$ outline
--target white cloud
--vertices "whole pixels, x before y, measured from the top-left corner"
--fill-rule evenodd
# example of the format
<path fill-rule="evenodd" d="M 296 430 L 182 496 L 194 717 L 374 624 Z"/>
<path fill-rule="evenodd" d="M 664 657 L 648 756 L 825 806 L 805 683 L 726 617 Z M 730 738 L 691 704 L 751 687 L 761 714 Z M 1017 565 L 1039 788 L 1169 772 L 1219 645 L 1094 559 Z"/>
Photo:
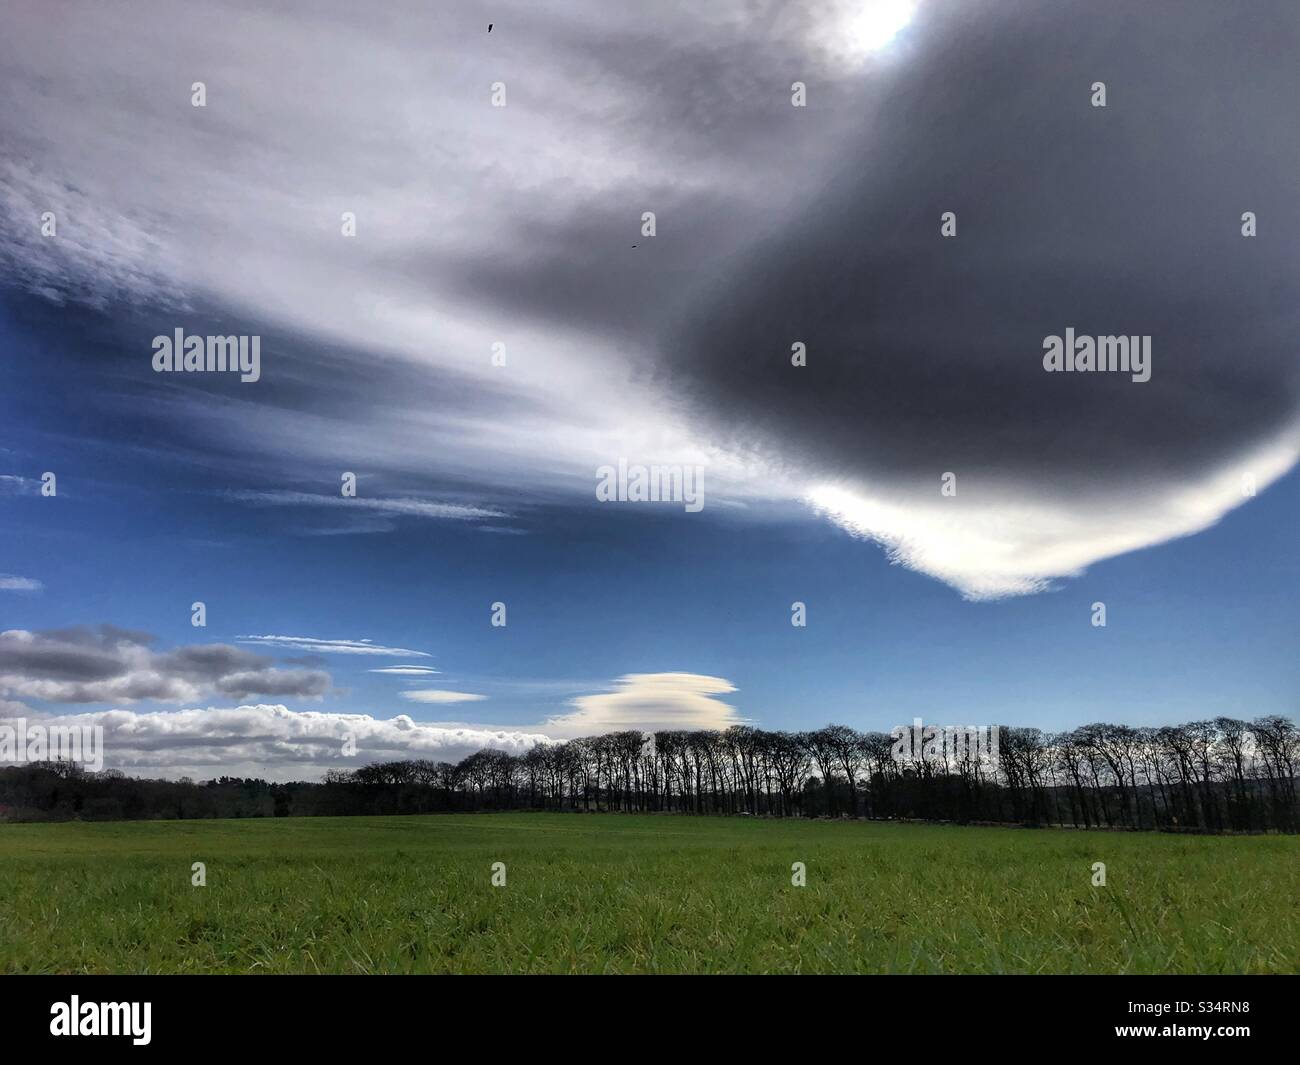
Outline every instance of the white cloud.
<path fill-rule="evenodd" d="M 291 710 L 280 703 L 147 712 L 119 709 L 46 718 L 25 713 L 29 724 L 54 722 L 66 726 L 84 725 L 104 727 L 104 765 L 139 776 L 189 776 L 201 779 L 222 775 L 251 775 L 273 780 L 316 779 L 329 769 L 353 768 L 370 762 L 415 758 L 454 762 L 485 746 L 520 754 L 548 738 L 538 733 L 490 729 L 470 725 L 454 727 L 417 723 L 405 714 L 382 720 L 363 714 L 338 714 Z M 344 756 L 344 742 L 355 744 L 356 756 Z"/>
<path fill-rule="evenodd" d="M 628 674 L 616 681 L 612 692 L 580 696 L 572 700 L 573 712 L 548 719 L 540 728 L 555 738 L 570 738 L 623 730 L 631 730 L 724 729 L 744 721 L 735 708 L 716 697 L 737 691 L 729 680 L 691 673 Z"/>
<path fill-rule="evenodd" d="M 683 5 L 646 13 L 566 0 L 541 13 L 528 3 L 499 0 L 491 11 L 513 32 L 476 42 L 518 74 L 509 107 L 493 110 L 464 24 L 424 38 L 408 29 L 427 22 L 426 4 L 396 0 L 385 19 L 358 21 L 352 3 L 333 0 L 260 12 L 252 26 L 241 4 L 216 1 L 202 12 L 146 2 L 118 11 L 74 0 L 57 43 L 40 17 L 14 18 L 0 41 L 0 137 L 14 156 L 0 172 L 0 214 L 24 220 L 55 212 L 59 239 L 42 238 L 37 224 L 13 226 L 0 250 L 0 277 L 54 299 L 233 309 L 264 336 L 269 380 L 272 338 L 354 350 L 375 364 L 374 387 L 381 388 L 388 363 L 425 372 L 428 388 L 322 411 L 282 407 L 258 421 L 257 460 L 272 454 L 331 464 L 361 454 L 389 471 L 442 474 L 518 492 L 521 477 L 537 495 L 592 494 L 596 467 L 624 454 L 643 462 L 708 464 L 714 500 L 734 476 L 760 497 L 774 494 L 772 481 L 689 434 L 671 401 L 645 377 L 653 330 L 621 330 L 617 343 L 510 279 L 467 285 L 477 271 L 525 265 L 516 253 L 526 240 L 530 255 L 577 243 L 586 268 L 640 293 L 643 270 L 622 243 L 579 232 L 597 212 L 628 211 L 629 234 L 638 231 L 644 189 L 679 219 L 678 265 L 654 275 L 667 279 L 697 273 L 701 246 L 720 260 L 749 240 L 751 222 L 804 191 L 780 155 L 796 149 L 807 167 L 833 151 L 806 122 L 793 129 L 750 120 L 754 90 L 767 82 L 750 60 L 771 56 L 814 59 L 819 50 L 803 33 L 816 20 L 802 9 L 755 21 L 738 2 L 701 15 Z M 451 520 L 501 520 L 502 512 L 472 502 L 345 499 L 282 491 L 239 495 L 243 502 Z M 248 421 L 253 400 L 159 396 L 153 409 L 229 444 Z M 687 50 L 709 89 L 675 84 L 644 46 L 656 37 Z M 741 151 L 716 142 L 718 108 L 738 118 Z M 206 58 L 207 108 L 189 106 L 197 56 Z M 293 52 L 301 60 L 292 87 L 266 56 Z M 727 76 L 718 79 L 709 55 L 721 39 L 730 41 Z M 724 243 L 725 222 L 705 237 L 701 222 L 723 214 L 737 222 Z M 340 213 L 356 213 L 358 237 L 340 236 Z M 509 369 L 491 365 L 489 348 L 506 342 Z M 543 284 L 556 273 L 541 262 L 528 268 Z M 572 92 L 573 84 L 600 85 L 599 93 Z M 498 303 L 502 292 L 520 294 L 512 306 Z M 152 159 L 145 178 L 131 160 Z M 672 87 L 673 101 L 645 89 Z M 635 128 L 672 134 L 628 137 Z"/>
<path fill-rule="evenodd" d="M 44 586 L 40 580 L 7 574 L 0 574 L 0 590 L 11 591 L 42 591 Z"/>
<path fill-rule="evenodd" d="M 492 508 L 419 499 L 374 499 L 362 496 L 325 495 L 293 491 L 235 491 L 227 494 L 233 499 L 254 504 L 284 506 L 338 507 L 435 520 L 470 520 L 509 517 L 504 511 Z"/>
<path fill-rule="evenodd" d="M 724 729 L 744 721 L 735 708 L 717 698 L 737 690 L 724 678 L 681 673 L 629 674 L 614 682 L 612 691 L 581 696 L 571 700 L 572 711 L 537 725 L 515 726 L 457 722 L 417 722 L 403 713 L 384 720 L 365 714 L 291 710 L 281 703 L 148 711 L 122 709 L 53 716 L 33 711 L 21 703 L 0 699 L 0 720 L 24 716 L 29 723 L 54 722 L 63 725 L 101 725 L 105 731 L 105 766 L 140 776 L 188 776 L 247 775 L 273 780 L 315 779 L 329 769 L 352 768 L 372 762 L 416 758 L 455 762 L 474 751 L 490 747 L 522 755 L 534 745 L 622 730 Z M 480 701 L 486 697 L 465 692 L 402 692 L 420 702 L 443 703 Z M 346 740 L 355 745 L 356 755 L 343 755 Z"/>
<path fill-rule="evenodd" d="M 367 671 L 372 673 L 405 676 L 423 676 L 437 674 L 442 672 L 431 667 L 410 666 L 373 668 Z"/>
<path fill-rule="evenodd" d="M 809 493 L 808 503 L 854 535 L 883 545 L 894 562 L 945 581 L 973 601 L 1036 593 L 1050 587 L 1055 579 L 1079 575 L 1094 562 L 1202 531 L 1251 498 L 1242 488 L 1247 482 L 1260 492 L 1289 470 L 1300 457 L 1300 430 L 1190 483 L 1150 484 L 1141 499 L 1077 494 L 1039 500 L 998 491 L 982 495 L 959 489 L 957 497 L 941 498 L 936 486 L 928 498 L 890 496 L 886 486 L 877 486 L 872 493 L 826 484 Z"/>
<path fill-rule="evenodd" d="M 400 692 L 401 697 L 411 701 L 434 704 L 447 704 L 478 701 L 486 700 L 486 695 L 435 689 L 417 689 Z"/>
<path fill-rule="evenodd" d="M 431 657 L 428 653 L 416 650 L 378 645 L 369 639 L 353 640 L 331 640 L 297 636 L 271 635 L 243 635 L 235 637 L 237 642 L 286 649 L 299 650 L 327 654 L 382 655 L 397 657 Z"/>

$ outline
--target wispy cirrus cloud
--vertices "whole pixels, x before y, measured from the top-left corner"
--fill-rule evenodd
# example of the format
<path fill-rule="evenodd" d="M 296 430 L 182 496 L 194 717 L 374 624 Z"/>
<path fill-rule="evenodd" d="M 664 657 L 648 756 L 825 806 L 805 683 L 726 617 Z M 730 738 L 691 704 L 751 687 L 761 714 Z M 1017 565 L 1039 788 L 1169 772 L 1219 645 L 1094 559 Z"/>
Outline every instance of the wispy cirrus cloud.
<path fill-rule="evenodd" d="M 367 671 L 371 673 L 402 676 L 425 676 L 438 674 L 442 671 L 430 667 L 412 666 L 398 666 L 394 667 L 371 668 Z"/>
<path fill-rule="evenodd" d="M 300 636 L 276 635 L 241 635 L 236 637 L 236 642 L 270 647 L 278 649 L 307 651 L 322 654 L 365 655 L 379 655 L 395 657 L 432 657 L 427 652 L 399 647 L 393 647 L 377 644 L 372 639 L 346 639 L 334 640 Z"/>
<path fill-rule="evenodd" d="M 23 494 L 36 491 L 39 486 L 39 482 L 18 475 L 0 474 L 0 494 L 8 494 L 12 495 Z"/>
<path fill-rule="evenodd" d="M 228 493 L 230 498 L 253 505 L 346 508 L 390 515 L 414 517 L 431 520 L 455 520 L 464 521 L 505 518 L 509 515 L 503 510 L 481 506 L 420 499 L 407 499 L 399 498 L 375 499 L 360 495 L 351 497 L 294 491 L 264 490 L 241 490 Z"/>

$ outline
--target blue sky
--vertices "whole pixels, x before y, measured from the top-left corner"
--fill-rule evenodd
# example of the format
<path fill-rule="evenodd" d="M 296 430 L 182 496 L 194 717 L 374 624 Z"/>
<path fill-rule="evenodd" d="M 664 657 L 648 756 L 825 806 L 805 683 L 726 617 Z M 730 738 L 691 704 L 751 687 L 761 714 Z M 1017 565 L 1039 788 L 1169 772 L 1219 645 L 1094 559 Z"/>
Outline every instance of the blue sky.
<path fill-rule="evenodd" d="M 1289 116 L 1300 73 L 1275 44 L 1296 28 L 1293 8 L 1265 2 L 1248 18 L 1218 5 L 1143 7 L 1096 20 L 1086 3 L 967 5 L 951 0 L 899 0 L 880 24 L 852 3 L 792 4 L 759 21 L 740 4 L 621 10 L 581 0 L 467 6 L 433 24 L 414 3 L 377 25 L 340 1 L 251 14 L 233 0 L 198 18 L 143 0 L 116 15 L 89 3 L 55 40 L 36 9 L 13 12 L 0 51 L 0 356 L 0 716 L 72 715 L 110 729 L 109 761 L 136 773 L 313 776 L 340 762 L 341 737 L 361 734 L 359 758 L 455 756 L 616 728 L 849 725 L 883 731 L 913 719 L 1064 728 L 1099 719 L 1154 725 L 1217 715 L 1294 714 L 1299 681 L 1296 531 L 1300 510 L 1300 302 L 1293 207 L 1300 142 Z M 185 334 L 259 338 L 260 377 L 154 370 L 153 340 Z M 1044 345 L 1065 334 L 1150 337 L 1151 374 L 1048 372 Z M 703 510 L 677 502 L 597 501 L 600 469 L 622 463 L 702 471 Z M 57 496 L 40 495 L 43 472 L 57 473 Z"/>
<path fill-rule="evenodd" d="M 1300 512 L 1300 479 L 1293 473 L 1204 533 L 1105 561 L 1041 594 L 974 603 L 932 577 L 890 563 L 882 551 L 807 513 L 761 520 L 655 504 L 620 508 L 591 501 L 547 508 L 522 533 L 498 534 L 456 522 L 403 521 L 384 531 L 308 536 L 281 511 L 251 508 L 226 496 L 235 486 L 219 468 L 176 468 L 164 444 L 139 448 L 128 432 L 105 448 L 71 434 L 48 433 L 48 414 L 8 395 L 4 474 L 34 478 L 47 467 L 59 471 L 58 497 L 11 493 L 3 501 L 4 571 L 38 578 L 42 591 L 3 593 L 4 627 L 41 630 L 102 621 L 155 634 L 169 646 L 268 634 L 358 640 L 424 652 L 431 657 L 323 655 L 335 688 L 318 703 L 328 710 L 524 726 L 567 712 L 569 699 L 607 689 L 625 674 L 683 672 L 728 678 L 738 690 L 727 698 L 743 717 L 768 727 L 798 729 L 835 721 L 884 730 L 915 716 L 1060 728 L 1100 719 L 1152 724 L 1218 714 L 1293 713 L 1298 681 L 1295 529 Z M 2 331 L 9 367 L 36 397 L 65 371 L 58 359 L 21 372 L 37 350 L 11 318 Z M 402 689 L 432 687 L 485 695 L 483 702 L 424 707 L 400 698 Z M 374 674 L 372 668 L 425 665 L 441 671 L 430 679 Z M 807 628 L 789 623 L 794 601 L 808 604 Z M 490 626 L 491 603 L 507 603 L 507 626 Z M 206 629 L 190 624 L 190 604 L 207 604 Z M 1095 600 L 1107 604 L 1106 628 L 1090 624 Z"/>

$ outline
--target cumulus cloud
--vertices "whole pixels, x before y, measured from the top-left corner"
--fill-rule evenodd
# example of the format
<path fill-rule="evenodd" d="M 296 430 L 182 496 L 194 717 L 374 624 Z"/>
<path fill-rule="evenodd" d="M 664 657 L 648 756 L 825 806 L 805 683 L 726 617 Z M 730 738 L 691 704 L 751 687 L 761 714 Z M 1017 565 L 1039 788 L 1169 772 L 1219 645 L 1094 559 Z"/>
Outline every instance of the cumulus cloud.
<path fill-rule="evenodd" d="M 419 723 L 402 714 L 385 720 L 362 714 L 338 714 L 292 710 L 279 703 L 148 712 L 123 709 L 49 717 L 25 715 L 29 725 L 98 726 L 104 728 L 104 766 L 143 776 L 210 778 L 219 775 L 254 775 L 273 780 L 315 779 L 329 769 L 346 769 L 376 761 L 415 758 L 454 762 L 485 746 L 519 754 L 548 739 L 542 734 L 464 726 L 447 726 Z"/>
<path fill-rule="evenodd" d="M 264 390 L 225 395 L 113 368 L 114 394 L 138 416 L 219 443 L 235 468 L 244 425 L 259 424 L 240 470 L 253 479 L 271 454 L 332 471 L 362 453 L 386 476 L 430 489 L 361 502 L 375 532 L 402 518 L 481 521 L 516 512 L 502 500 L 590 500 L 595 467 L 618 459 L 706 465 L 713 505 L 798 501 L 974 599 L 1039 591 L 1099 560 L 1202 530 L 1293 467 L 1300 455 L 1292 176 L 1300 169 L 1300 136 L 1286 109 L 1300 94 L 1300 69 L 1284 46 L 1298 26 L 1291 0 L 1231 5 L 1160 0 L 1097 11 L 1093 2 L 923 0 L 886 23 L 879 5 L 805 3 L 608 5 L 591 0 L 473 5 L 435 26 L 413 0 L 364 21 L 346 0 L 279 6 L 250 21 L 239 3 L 103 5 L 84 0 L 54 35 L 39 4 L 10 6 L 1 40 L 0 278 L 53 301 L 140 308 L 123 326 L 125 367 L 143 368 L 158 320 L 239 322 L 266 338 Z M 1143 385 L 1116 374 L 1044 374 L 1041 341 L 1070 327 L 1089 335 L 1151 335 L 1154 372 Z M 357 502 L 261 485 L 233 499 L 338 514 Z M 484 61 L 509 88 L 508 107 L 490 108 Z M 60 218 L 59 239 L 43 238 L 33 221 L 48 209 Z M 207 74 L 208 107 L 189 107 L 188 85 Z M 1088 106 L 1093 81 L 1109 82 L 1109 107 Z M 809 84 L 809 107 L 790 107 L 792 80 Z M 1242 211 L 1257 212 L 1260 236 L 1240 236 Z M 658 236 L 638 238 L 644 210 L 656 211 Z M 358 237 L 339 236 L 341 212 L 357 214 Z M 791 342 L 807 343 L 808 366 L 790 367 Z M 957 237 L 939 236 L 942 211 L 957 214 Z M 957 474 L 957 495 L 939 496 L 942 473 Z M 498 340 L 509 352 L 506 368 L 488 358 Z M 267 57 L 294 54 L 292 72 Z"/>
<path fill-rule="evenodd" d="M 311 697 L 329 689 L 329 674 L 319 670 L 281 669 L 271 658 L 242 647 L 217 643 L 161 649 L 154 635 L 104 624 L 42 631 L 12 630 L 0 632 L 0 697 L 0 719 L 26 718 L 29 724 L 98 725 L 105 729 L 106 766 L 144 775 L 258 774 L 273 779 L 292 779 L 389 758 L 422 757 L 456 760 L 481 747 L 495 747 L 518 753 L 547 738 L 543 732 L 465 724 L 418 724 L 405 714 L 383 719 L 364 714 L 332 714 L 289 709 L 284 704 L 258 703 L 228 707 L 146 710 L 123 708 L 52 716 L 10 696 L 56 703 L 163 701 L 185 704 L 210 693 L 242 700 L 251 695 Z M 370 640 L 323 640 L 311 637 L 266 636 L 245 638 L 274 648 L 348 654 L 424 655 L 411 649 L 379 645 Z M 418 702 L 465 702 L 485 698 L 467 693 L 418 691 L 407 694 Z M 437 672 L 427 667 L 388 667 L 410 669 L 421 675 Z"/>
<path fill-rule="evenodd" d="M 718 698 L 738 690 L 729 680 L 699 674 L 677 672 L 626 675 L 613 682 L 610 690 L 572 698 L 569 711 L 535 725 L 512 726 L 457 722 L 417 722 L 402 713 L 386 719 L 366 714 L 293 710 L 280 703 L 166 710 L 117 709 L 50 716 L 18 702 L 0 699 L 0 723 L 23 716 L 29 723 L 104 727 L 105 766 L 140 775 L 211 777 L 217 775 L 254 775 L 273 780 L 314 779 L 329 769 L 350 768 L 378 761 L 418 758 L 455 762 L 476 750 L 494 748 L 521 755 L 535 745 L 624 730 L 722 729 L 745 722 L 735 707 Z M 136 646 L 136 635 L 104 626 L 97 630 L 80 630 L 65 642 L 79 647 Z M 43 640 L 44 667 L 82 675 L 105 671 L 107 663 L 99 659 L 80 661 L 70 654 L 54 666 L 55 648 Z M 484 696 L 468 693 L 416 691 L 402 694 L 419 702 L 441 704 L 484 700 Z M 209 667 L 226 659 L 223 652 L 215 647 L 186 649 L 189 661 Z M 12 636 L 0 633 L 0 648 Z"/>
<path fill-rule="evenodd" d="M 724 729 L 743 721 L 735 708 L 716 697 L 737 691 L 730 681 L 720 678 L 683 672 L 626 675 L 615 682 L 614 691 L 580 696 L 571 701 L 573 712 L 549 718 L 542 727 L 549 736 L 569 738 L 623 730 Z"/>
<path fill-rule="evenodd" d="M 0 694 L 57 703 L 130 703 L 142 700 L 185 702 L 216 691 L 240 699 L 253 694 L 319 696 L 329 689 L 330 674 L 319 670 L 288 670 L 275 667 L 271 658 L 227 644 L 192 645 L 169 651 L 156 651 L 154 636 L 105 624 L 44 631 L 11 630 L 0 632 Z"/>
<path fill-rule="evenodd" d="M 7 574 L 0 574 L 0 590 L 9 591 L 41 591 L 44 587 L 42 582 L 36 579 Z"/>

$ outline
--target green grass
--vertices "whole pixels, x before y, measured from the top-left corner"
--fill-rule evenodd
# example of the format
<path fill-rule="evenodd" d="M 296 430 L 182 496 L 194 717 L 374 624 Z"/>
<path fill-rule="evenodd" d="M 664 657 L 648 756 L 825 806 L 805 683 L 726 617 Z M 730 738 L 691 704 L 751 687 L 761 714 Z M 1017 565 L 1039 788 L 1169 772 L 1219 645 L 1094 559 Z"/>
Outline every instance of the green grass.
<path fill-rule="evenodd" d="M 465 816 L 0 825 L 0 972 L 260 973 L 545 972 L 1103 973 L 1300 971 L 1300 841 L 1284 837 L 1205 837 L 885 824 L 666 817 L 496 814 Z M 191 862 L 206 862 L 207 887 L 191 887 Z M 491 887 L 491 863 L 507 863 L 507 886 Z M 791 886 L 791 863 L 806 862 L 807 887 Z M 1091 865 L 1107 864 L 1107 887 L 1092 887 Z"/>

